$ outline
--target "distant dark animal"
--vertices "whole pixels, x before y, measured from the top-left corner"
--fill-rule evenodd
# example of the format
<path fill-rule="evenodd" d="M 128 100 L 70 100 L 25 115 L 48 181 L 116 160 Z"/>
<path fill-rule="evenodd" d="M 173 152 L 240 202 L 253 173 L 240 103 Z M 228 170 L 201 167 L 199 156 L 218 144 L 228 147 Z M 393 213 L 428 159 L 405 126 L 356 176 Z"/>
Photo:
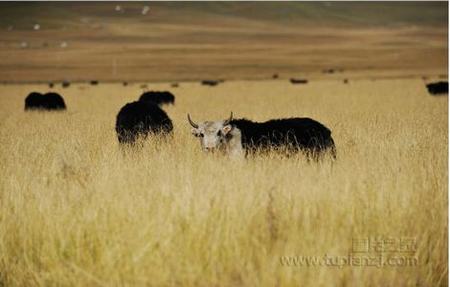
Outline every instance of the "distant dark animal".
<path fill-rule="evenodd" d="M 349 82 L 349 80 L 348 79 L 344 79 L 343 82 L 344 84 L 348 84 Z"/>
<path fill-rule="evenodd" d="M 160 107 L 153 103 L 141 101 L 137 101 L 129 103 L 122 107 L 117 116 L 116 121 L 116 127 L 115 127 L 117 134 L 119 143 L 124 144 L 134 144 L 139 137 L 146 138 L 147 136 L 152 134 L 157 135 L 166 135 L 171 134 L 173 127 L 172 122 L 168 116 Z"/>
<path fill-rule="evenodd" d="M 438 82 L 430 83 L 426 85 L 428 92 L 433 95 L 446 94 L 448 94 L 448 82 L 440 81 Z"/>
<path fill-rule="evenodd" d="M 128 85 L 128 81 L 127 83 L 126 81 L 122 83 L 124 85 L 122 86 L 127 86 Z"/>
<path fill-rule="evenodd" d="M 64 88 L 68 88 L 70 86 L 70 82 L 68 81 L 63 81 L 62 84 L 63 89 Z"/>
<path fill-rule="evenodd" d="M 291 78 L 290 81 L 293 84 L 307 84 L 308 82 L 308 80 L 304 79 L 299 79 Z"/>
<path fill-rule="evenodd" d="M 261 123 L 255 122 L 245 119 L 233 119 L 232 112 L 230 118 L 226 120 L 216 121 L 207 121 L 197 124 L 193 122 L 188 113 L 188 120 L 193 128 L 191 133 L 200 139 L 201 146 L 204 151 L 221 151 L 227 154 L 241 156 L 253 151 L 262 150 L 284 148 L 291 152 L 303 151 L 315 158 L 317 158 L 325 152 L 330 152 L 334 159 L 336 155 L 335 145 L 329 129 L 320 123 L 310 118 L 293 118 L 269 120 Z"/>
<path fill-rule="evenodd" d="M 148 91 L 146 92 L 145 92 L 140 96 L 139 101 L 145 101 L 152 102 L 158 105 L 167 104 L 174 104 L 175 102 L 175 97 L 171 92 L 167 91 Z"/>
<path fill-rule="evenodd" d="M 44 94 L 33 92 L 26 97 L 25 102 L 25 110 L 65 110 L 66 106 L 63 98 L 59 94 L 52 92 Z"/>
<path fill-rule="evenodd" d="M 211 86 L 215 86 L 219 84 L 220 81 L 216 80 L 202 80 L 201 83 L 203 85 Z"/>
<path fill-rule="evenodd" d="M 332 74 L 335 73 L 335 69 L 331 68 L 329 69 L 325 69 L 321 72 L 328 74 Z"/>
<path fill-rule="evenodd" d="M 54 87 L 54 83 L 52 82 L 51 82 L 48 84 L 49 88 L 53 88 Z"/>
<path fill-rule="evenodd" d="M 279 75 L 277 74 L 273 74 L 272 77 L 274 79 L 278 79 Z"/>
<path fill-rule="evenodd" d="M 43 108 L 42 105 L 42 99 L 43 95 L 40 93 L 36 92 L 32 92 L 26 97 L 25 102 L 25 110 L 35 109 L 39 109 Z"/>
<path fill-rule="evenodd" d="M 177 83 L 173 83 L 172 82 L 171 87 L 179 87 L 179 84 Z"/>
<path fill-rule="evenodd" d="M 100 83 L 96 80 L 91 80 L 90 83 L 92 85 L 97 85 Z"/>

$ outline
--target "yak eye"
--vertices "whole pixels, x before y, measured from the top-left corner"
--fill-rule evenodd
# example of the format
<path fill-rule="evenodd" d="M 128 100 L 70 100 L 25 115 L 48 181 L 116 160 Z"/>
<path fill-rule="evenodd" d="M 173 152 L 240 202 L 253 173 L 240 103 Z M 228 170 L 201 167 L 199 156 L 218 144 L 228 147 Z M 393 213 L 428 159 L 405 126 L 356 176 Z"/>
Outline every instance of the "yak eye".
<path fill-rule="evenodd" d="M 204 135 L 205 134 L 201 133 L 197 135 L 200 137 L 204 137 Z"/>

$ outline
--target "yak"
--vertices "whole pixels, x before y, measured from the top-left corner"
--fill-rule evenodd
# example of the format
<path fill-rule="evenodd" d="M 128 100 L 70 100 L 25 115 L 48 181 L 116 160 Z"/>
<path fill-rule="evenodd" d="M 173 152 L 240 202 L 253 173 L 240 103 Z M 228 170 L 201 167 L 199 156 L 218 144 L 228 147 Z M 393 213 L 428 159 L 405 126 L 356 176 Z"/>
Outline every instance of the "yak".
<path fill-rule="evenodd" d="M 202 80 L 201 83 L 203 85 L 211 86 L 215 86 L 219 84 L 222 81 L 216 80 Z"/>
<path fill-rule="evenodd" d="M 308 82 L 309 81 L 305 79 L 301 79 L 291 78 L 290 81 L 293 84 L 307 84 Z"/>
<path fill-rule="evenodd" d="M 428 91 L 431 95 L 448 94 L 448 82 L 440 81 L 438 82 L 430 83 L 426 85 Z"/>
<path fill-rule="evenodd" d="M 233 119 L 232 112 L 229 119 L 218 121 L 208 121 L 197 124 L 192 121 L 188 113 L 188 120 L 192 127 L 192 134 L 200 139 L 201 146 L 205 152 L 214 151 L 220 151 L 226 154 L 234 156 L 242 156 L 257 151 L 274 149 L 276 150 L 283 149 L 289 152 L 294 152 L 303 151 L 309 156 L 317 159 L 326 152 L 330 152 L 332 157 L 336 159 L 336 149 L 330 130 L 322 124 L 310 118 L 295 118 L 275 119 L 264 122 L 254 122 L 247 119 Z"/>
<path fill-rule="evenodd" d="M 25 110 L 65 110 L 66 106 L 63 98 L 57 93 L 51 92 L 43 94 L 36 92 L 32 92 L 25 98 Z"/>
<path fill-rule="evenodd" d="M 158 105 L 169 104 L 174 104 L 175 102 L 175 97 L 171 92 L 165 91 L 146 91 L 140 96 L 139 101 L 143 101 L 152 102 Z"/>
<path fill-rule="evenodd" d="M 145 138 L 150 134 L 167 135 L 172 133 L 173 127 L 172 122 L 166 113 L 157 105 L 151 102 L 140 101 L 137 101 L 129 103 L 122 107 L 117 116 L 116 121 L 116 127 L 115 127 L 117 134 L 119 143 L 124 144 L 134 144 L 139 137 Z"/>

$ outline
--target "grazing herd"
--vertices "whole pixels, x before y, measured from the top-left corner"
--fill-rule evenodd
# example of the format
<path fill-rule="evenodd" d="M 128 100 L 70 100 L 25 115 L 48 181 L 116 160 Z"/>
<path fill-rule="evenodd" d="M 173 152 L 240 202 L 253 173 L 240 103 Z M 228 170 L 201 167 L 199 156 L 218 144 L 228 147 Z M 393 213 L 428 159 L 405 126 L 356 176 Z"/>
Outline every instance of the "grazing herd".
<path fill-rule="evenodd" d="M 218 152 L 232 156 L 246 156 L 257 151 L 277 150 L 289 153 L 302 152 L 309 158 L 318 159 L 327 154 L 336 159 L 336 148 L 330 129 L 319 122 L 309 118 L 294 118 L 274 119 L 263 122 L 254 122 L 244 118 L 235 120 L 232 113 L 227 120 L 207 121 L 195 123 L 188 114 L 187 119 L 192 127 L 191 133 L 199 139 L 202 150 L 206 152 Z M 156 136 L 158 137 L 171 135 L 173 131 L 173 123 L 167 114 L 161 107 L 168 104 L 175 104 L 175 97 L 170 91 L 145 91 L 140 97 L 138 101 L 131 102 L 124 105 L 117 114 L 115 128 L 120 145 L 133 145 L 140 139 Z M 36 92 L 32 92 L 25 98 L 25 110 L 56 111 L 66 110 L 66 105 L 63 98 L 58 93 L 50 92 L 43 94 Z M 448 94 L 448 81 L 426 84 L 427 89 L 431 95 L 441 94 Z M 308 80 L 300 79 L 291 79 L 292 84 L 306 84 Z M 217 85 L 220 81 L 208 81 L 201 82 L 207 85 Z M 71 83 L 64 81 L 62 87 L 69 87 Z M 98 85 L 98 81 L 91 81 L 90 85 Z M 50 83 L 51 88 L 54 83 Z"/>
<path fill-rule="evenodd" d="M 219 152 L 232 156 L 244 156 L 256 151 L 273 150 L 281 149 L 290 152 L 297 152 L 302 151 L 313 158 L 317 159 L 326 152 L 330 152 L 331 156 L 335 159 L 336 153 L 334 142 L 331 136 L 331 131 L 320 123 L 308 118 L 295 118 L 272 120 L 262 123 L 258 123 L 245 119 L 233 119 L 232 113 L 229 119 L 221 121 L 207 121 L 197 124 L 193 122 L 188 113 L 187 119 L 192 126 L 192 134 L 200 139 L 202 150 L 206 152 Z M 142 94 L 138 101 L 126 104 L 117 115 L 116 127 L 119 143 L 124 144 L 134 144 L 138 138 L 145 138 L 150 135 L 166 136 L 172 133 L 173 125 L 170 119 L 160 106 L 166 104 L 174 104 L 175 98 L 173 94 L 167 91 L 147 91 Z"/>

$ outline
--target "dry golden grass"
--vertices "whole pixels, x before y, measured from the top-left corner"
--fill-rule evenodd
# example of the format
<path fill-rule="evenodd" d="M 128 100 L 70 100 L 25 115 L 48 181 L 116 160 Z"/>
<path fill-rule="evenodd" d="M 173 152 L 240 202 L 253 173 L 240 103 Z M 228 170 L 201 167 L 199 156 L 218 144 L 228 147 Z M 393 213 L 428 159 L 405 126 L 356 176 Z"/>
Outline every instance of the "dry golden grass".
<path fill-rule="evenodd" d="M 227 82 L 214 88 L 201 86 L 197 83 L 183 83 L 175 90 L 176 106 L 165 108 L 175 125 L 174 139 L 165 144 L 149 140 L 142 149 L 124 156 L 119 149 L 114 131 L 115 115 L 124 103 L 137 98 L 140 92 L 137 85 L 101 84 L 97 86 L 75 85 L 61 91 L 69 110 L 62 113 L 23 113 L 23 99 L 31 90 L 46 91 L 47 87 L 34 85 L 0 86 L 0 286 L 446 286 L 448 273 L 447 256 L 448 98 L 427 95 L 422 79 L 399 80 L 358 80 L 346 85 L 339 81 L 313 81 L 307 85 L 290 85 L 287 81 Z M 195 120 L 226 118 L 231 109 L 237 117 L 263 120 L 276 117 L 307 116 L 317 119 L 332 129 L 338 152 L 338 161 L 309 164 L 300 156 L 285 158 L 271 155 L 239 161 L 202 154 L 185 118 L 188 111 Z M 279 257 L 293 255 L 347 255 L 352 247 L 352 239 L 368 236 L 413 237 L 417 239 L 417 266 L 383 267 L 284 266 Z M 152 85 L 151 89 L 169 89 L 169 84 Z"/>

